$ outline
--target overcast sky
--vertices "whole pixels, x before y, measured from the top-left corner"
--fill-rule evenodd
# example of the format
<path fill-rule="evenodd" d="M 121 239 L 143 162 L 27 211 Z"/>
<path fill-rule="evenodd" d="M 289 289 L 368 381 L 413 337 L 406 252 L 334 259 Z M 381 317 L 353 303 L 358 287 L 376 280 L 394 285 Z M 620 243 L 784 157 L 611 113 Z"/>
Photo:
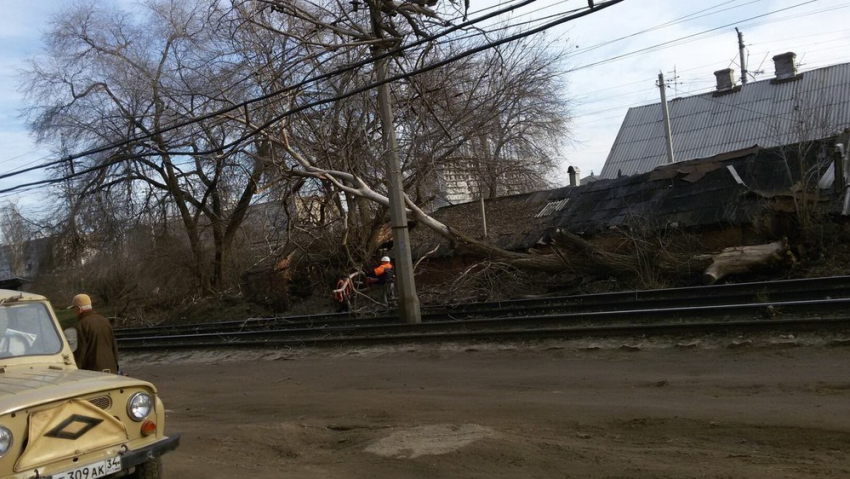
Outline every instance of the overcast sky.
<path fill-rule="evenodd" d="M 732 67 L 740 74 L 736 26 L 744 33 L 749 69 L 756 72 L 753 81 L 770 79 L 774 74 L 772 56 L 789 51 L 795 51 L 801 71 L 850 61 L 850 22 L 850 3 L 844 0 L 627 0 L 557 28 L 549 34 L 561 39 L 572 53 L 567 66 L 567 96 L 572 102 L 573 120 L 568 136 L 574 141 L 563 151 L 563 166 L 555 181 L 564 184 L 567 165 L 578 166 L 584 175 L 600 172 L 628 108 L 660 101 L 656 84 L 658 73 L 662 71 L 670 82 L 667 99 L 708 91 L 714 87 L 714 71 Z M 19 92 L 16 71 L 25 66 L 26 60 L 42 51 L 41 35 L 48 28 L 50 19 L 67 0 L 0 0 L 0 146 L 0 173 L 53 158 L 48 148 L 35 145 L 19 112 L 26 104 Z M 587 0 L 539 0 L 501 20 L 514 23 L 526 22 L 587 5 Z M 14 200 L 30 211 L 41 201 L 39 192 L 3 197 L 0 201 Z M 0 181 L 0 189 L 45 178 L 43 173 L 35 172 Z M 470 0 L 471 19 L 477 10 L 493 5 L 492 1 Z"/>

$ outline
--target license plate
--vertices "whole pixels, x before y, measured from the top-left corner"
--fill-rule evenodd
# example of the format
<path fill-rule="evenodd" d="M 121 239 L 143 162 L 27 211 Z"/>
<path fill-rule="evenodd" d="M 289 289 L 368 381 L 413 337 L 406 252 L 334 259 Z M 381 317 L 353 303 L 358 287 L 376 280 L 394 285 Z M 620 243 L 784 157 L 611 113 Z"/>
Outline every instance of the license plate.
<path fill-rule="evenodd" d="M 116 457 L 69 471 L 57 474 L 52 477 L 55 479 L 96 479 L 122 470 L 120 458 Z"/>

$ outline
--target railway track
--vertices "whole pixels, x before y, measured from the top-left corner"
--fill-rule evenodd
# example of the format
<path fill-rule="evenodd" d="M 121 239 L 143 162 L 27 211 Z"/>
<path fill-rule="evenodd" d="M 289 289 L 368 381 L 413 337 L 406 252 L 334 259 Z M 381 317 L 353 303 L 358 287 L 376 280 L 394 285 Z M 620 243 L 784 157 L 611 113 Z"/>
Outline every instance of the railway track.
<path fill-rule="evenodd" d="M 850 297 L 850 276 L 708 286 L 594 294 L 469 304 L 438 307 L 423 307 L 422 322 L 484 318 L 538 315 L 624 311 L 692 306 L 735 305 L 750 303 L 766 303 L 776 299 L 784 301 L 799 301 Z M 206 333 L 224 333 L 250 331 L 264 331 L 291 328 L 314 328 L 340 325 L 393 324 L 399 321 L 397 316 L 382 316 L 368 315 L 360 317 L 346 314 L 313 315 L 248 319 L 195 324 L 117 329 L 116 336 L 120 339 L 166 335 L 182 335 Z"/>
<path fill-rule="evenodd" d="M 355 317 L 343 314 L 266 318 L 199 324 L 116 330 L 120 348 L 127 350 L 276 346 L 319 346 L 345 343 L 350 344 L 547 337 L 570 337 L 624 335 L 688 334 L 713 331 L 774 330 L 843 328 L 850 325 L 850 276 L 598 294 L 472 304 L 427 309 L 420 324 L 411 325 L 402 323 L 395 316 Z"/>

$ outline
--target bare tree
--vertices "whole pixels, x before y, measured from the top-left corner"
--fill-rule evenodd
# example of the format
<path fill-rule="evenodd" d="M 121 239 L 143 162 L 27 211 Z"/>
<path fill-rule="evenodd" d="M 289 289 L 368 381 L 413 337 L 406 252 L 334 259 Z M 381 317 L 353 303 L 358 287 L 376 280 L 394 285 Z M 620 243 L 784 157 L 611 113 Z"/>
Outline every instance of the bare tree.
<path fill-rule="evenodd" d="M 499 195 L 521 193 L 544 188 L 551 185 L 548 177 L 555 167 L 558 149 L 569 136 L 568 126 L 569 114 L 567 103 L 562 94 L 563 80 L 560 72 L 565 53 L 558 46 L 546 41 L 545 37 L 537 37 L 507 45 L 470 59 L 452 67 L 430 95 L 420 95 L 411 111 L 438 111 L 439 115 L 419 115 L 431 126 L 432 135 L 446 153 L 434 166 L 442 172 L 460 173 L 471 180 L 478 195 L 493 198 Z M 422 144 L 424 137 L 411 138 L 410 144 Z"/>
<path fill-rule="evenodd" d="M 41 139 L 66 152 L 118 142 L 120 147 L 64 164 L 54 172 L 60 177 L 74 176 L 59 186 L 67 200 L 65 229 L 71 246 L 99 235 L 126 242 L 122 232 L 146 224 L 164 239 L 179 228 L 191 253 L 193 278 L 203 290 L 225 286 L 234 240 L 256 195 L 288 201 L 291 195 L 318 198 L 318 225 L 342 241 L 348 265 L 359 265 L 377 249 L 388 213 L 375 99 L 369 92 L 332 102 L 275 123 L 284 111 L 312 100 L 342 96 L 375 80 L 371 63 L 295 90 L 288 88 L 306 78 L 373 57 L 372 47 L 391 48 L 409 35 L 421 36 L 443 21 L 432 5 L 419 2 L 368 2 L 357 12 L 353 4 L 338 2 L 237 1 L 224 4 L 197 1 L 157 0 L 142 6 L 144 16 L 93 5 L 76 5 L 60 15 L 47 35 L 48 54 L 33 61 L 27 74 L 32 126 Z M 491 197 L 515 182 L 528 189 L 544 184 L 568 116 L 556 72 L 563 53 L 546 51 L 551 46 L 539 40 L 468 59 L 392 85 L 408 206 L 417 221 L 447 236 L 494 254 L 498 249 L 466 239 L 426 214 L 424 210 L 437 195 L 435 176 L 445 168 L 468 168 L 481 176 Z M 461 47 L 431 42 L 391 59 L 397 72 L 406 72 L 453 55 Z M 267 98 L 221 115 L 210 114 L 260 96 Z M 81 256 L 85 247 L 69 248 Z"/>
<path fill-rule="evenodd" d="M 27 74 L 27 90 L 34 105 L 29 112 L 33 128 L 41 141 L 61 142 L 65 149 L 80 149 L 148 135 L 150 140 L 130 142 L 114 150 L 72 162 L 58 169 L 58 176 L 88 172 L 69 182 L 66 188 L 73 191 L 70 216 L 74 218 L 86 202 L 110 202 L 110 211 L 122 213 L 123 219 L 133 219 L 156 209 L 167 223 L 176 220 L 182 225 L 194 260 L 193 272 L 196 281 L 203 289 L 222 286 L 227 276 L 225 267 L 233 240 L 268 165 L 268 142 L 249 140 L 228 148 L 245 130 L 216 120 L 195 123 L 184 129 L 162 132 L 165 127 L 199 117 L 218 108 L 236 103 L 257 92 L 257 80 L 241 70 L 243 51 L 234 47 L 231 29 L 237 27 L 215 3 L 164 0 L 147 3 L 143 16 L 91 4 L 74 6 L 57 17 L 47 36 L 48 55 L 33 61 Z M 90 218 L 82 230 L 99 230 L 105 221 L 103 217 Z M 205 237 L 212 236 L 213 250 L 210 256 L 205 247 Z M 79 217 L 69 222 L 79 229 Z"/>
<path fill-rule="evenodd" d="M 460 170 L 485 179 L 482 183 L 491 198 L 507 191 L 527 191 L 547 185 L 546 176 L 553 169 L 556 151 L 566 132 L 568 112 L 560 92 L 561 78 L 557 71 L 564 54 L 542 40 L 529 40 L 457 62 L 392 84 L 405 190 L 418 207 L 426 206 L 440 195 L 437 178 L 446 169 Z M 370 256 L 375 247 L 374 234 L 387 217 L 387 202 L 374 202 L 374 196 L 361 194 L 364 186 L 382 198 L 386 195 L 375 97 L 363 94 L 326 105 L 286 120 L 284 150 L 299 157 L 293 162 L 285 159 L 281 171 L 286 175 L 313 178 L 304 184 L 320 189 L 345 219 L 344 243 L 362 246 L 352 260 L 355 264 Z M 381 3 L 367 2 L 360 12 L 338 3 L 278 2 L 272 0 L 257 3 L 270 5 L 272 9 L 244 9 L 242 13 L 251 23 L 287 38 L 297 38 L 317 54 L 306 57 L 318 74 L 367 59 L 376 45 L 396 45 L 407 35 L 423 35 L 439 16 L 429 9 L 420 15 L 389 14 Z M 295 102 L 345 94 L 374 80 L 374 72 L 369 64 L 357 70 L 331 78 L 292 98 Z M 392 58 L 396 72 L 404 73 L 476 45 L 466 42 L 459 46 L 434 43 Z M 303 171 L 307 163 L 310 168 L 348 173 L 360 183 L 353 189 L 341 188 L 327 177 Z M 278 132 L 265 132 L 270 142 L 282 145 Z M 342 200 L 332 192 L 342 190 Z"/>

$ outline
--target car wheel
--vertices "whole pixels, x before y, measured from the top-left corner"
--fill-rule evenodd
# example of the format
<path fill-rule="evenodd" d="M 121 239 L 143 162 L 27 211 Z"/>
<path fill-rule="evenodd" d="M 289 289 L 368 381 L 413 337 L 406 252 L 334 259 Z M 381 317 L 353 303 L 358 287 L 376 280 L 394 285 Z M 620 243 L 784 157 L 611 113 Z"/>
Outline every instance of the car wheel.
<path fill-rule="evenodd" d="M 136 472 L 132 477 L 135 479 L 162 479 L 163 471 L 161 460 L 160 458 L 155 458 L 136 466 Z"/>

